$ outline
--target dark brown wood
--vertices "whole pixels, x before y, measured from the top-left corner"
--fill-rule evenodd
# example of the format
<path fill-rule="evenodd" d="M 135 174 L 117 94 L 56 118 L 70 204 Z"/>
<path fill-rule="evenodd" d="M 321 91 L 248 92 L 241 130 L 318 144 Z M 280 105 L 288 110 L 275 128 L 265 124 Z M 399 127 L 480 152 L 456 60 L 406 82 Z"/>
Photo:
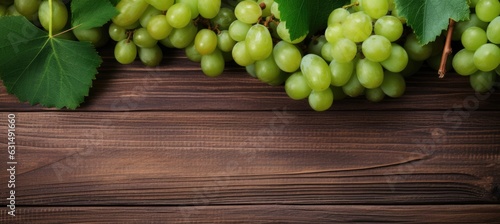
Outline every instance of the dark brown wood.
<path fill-rule="evenodd" d="M 17 113 L 18 157 L 18 204 L 23 205 L 166 205 L 298 204 L 306 205 L 355 204 L 400 204 L 499 203 L 498 188 L 500 184 L 500 116 L 489 112 L 475 111 L 459 122 L 449 118 L 458 118 L 457 114 L 448 115 L 444 112 L 387 111 L 353 112 L 332 111 L 324 113 L 279 110 L 272 112 L 102 112 L 98 113 L 80 112 L 47 112 Z M 0 172 L 0 192 L 6 192 L 8 172 Z M 2 150 L 0 158 L 7 158 L 6 151 Z M 6 129 L 1 129 L 0 136 L 6 136 Z M 2 141 L 0 148 L 7 148 Z"/>

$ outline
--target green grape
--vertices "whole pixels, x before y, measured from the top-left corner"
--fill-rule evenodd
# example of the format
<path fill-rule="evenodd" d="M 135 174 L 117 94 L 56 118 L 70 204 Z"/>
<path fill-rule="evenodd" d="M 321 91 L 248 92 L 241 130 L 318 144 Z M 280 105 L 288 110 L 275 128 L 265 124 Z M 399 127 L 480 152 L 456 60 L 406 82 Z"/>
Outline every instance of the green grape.
<path fill-rule="evenodd" d="M 350 13 L 347 9 L 341 8 L 337 8 L 331 12 L 328 18 L 328 26 L 332 26 L 335 24 L 340 23 L 340 24 L 344 22 L 347 17 Z"/>
<path fill-rule="evenodd" d="M 406 89 L 406 83 L 402 75 L 398 73 L 386 72 L 385 71 L 384 80 L 380 87 L 386 95 L 393 98 L 397 98 L 403 95 Z"/>
<path fill-rule="evenodd" d="M 149 23 L 150 19 L 158 15 L 163 15 L 162 11 L 159 10 L 152 6 L 148 6 L 146 10 L 144 12 L 139 19 L 140 26 L 146 28 Z"/>
<path fill-rule="evenodd" d="M 500 2 L 497 0 L 479 0 L 476 5 L 475 10 L 477 15 L 479 19 L 485 22 L 489 22 L 493 20 L 496 17 L 500 15 Z"/>
<path fill-rule="evenodd" d="M 200 15 L 205 18 L 210 19 L 214 18 L 218 13 L 220 9 L 221 5 L 221 0 L 198 0 L 198 7 Z"/>
<path fill-rule="evenodd" d="M 321 56 L 325 61 L 329 63 L 330 62 L 333 60 L 333 53 L 334 49 L 332 44 L 329 42 L 328 42 L 324 44 L 322 49 L 321 50 Z"/>
<path fill-rule="evenodd" d="M 217 36 L 217 45 L 219 49 L 223 52 L 231 52 L 233 48 L 236 43 L 230 36 L 229 31 L 225 30 L 222 30 Z"/>
<path fill-rule="evenodd" d="M 465 49 L 463 49 L 458 52 L 457 52 L 453 58 L 452 65 L 455 71 L 459 74 L 463 76 L 467 76 L 472 74 L 475 73 L 478 69 L 474 64 L 474 53 L 473 51 L 469 51 Z"/>
<path fill-rule="evenodd" d="M 498 75 L 500 76 L 500 66 L 498 66 L 495 70 Z"/>
<path fill-rule="evenodd" d="M 172 32 L 173 28 L 168 22 L 165 15 L 160 14 L 155 16 L 150 19 L 148 24 L 146 28 L 151 37 L 157 40 L 161 40 L 167 38 L 170 34 Z"/>
<path fill-rule="evenodd" d="M 258 3 L 254 1 L 246 0 L 244 0 L 239 3 L 234 10 L 236 18 L 241 21 L 248 24 L 253 24 L 257 23 L 259 19 L 262 15 L 262 10 Z"/>
<path fill-rule="evenodd" d="M 389 10 L 389 5 L 388 0 L 364 0 L 366 1 L 362 1 L 362 5 L 363 11 L 373 19 L 377 19 L 387 14 Z"/>
<path fill-rule="evenodd" d="M 12 16 L 24 16 L 20 14 L 17 10 L 15 6 L 16 5 L 10 5 L 7 9 L 7 14 L 5 15 Z"/>
<path fill-rule="evenodd" d="M 362 51 L 365 57 L 372 61 L 376 62 L 380 62 L 385 60 L 389 58 L 391 54 L 391 43 L 388 39 L 383 36 L 377 35 L 373 35 L 368 38 L 362 43 Z"/>
<path fill-rule="evenodd" d="M 482 29 L 478 27 L 471 27 L 464 31 L 462 35 L 461 41 L 464 48 L 471 51 L 475 51 L 476 50 L 481 46 L 487 43 L 488 39 L 487 38 L 486 32 Z"/>
<path fill-rule="evenodd" d="M 241 66 L 248 66 L 254 63 L 255 63 L 255 61 L 250 55 L 246 47 L 245 41 L 239 41 L 241 42 L 237 42 L 233 48 L 232 53 L 233 58 L 236 63 Z"/>
<path fill-rule="evenodd" d="M 327 88 L 326 90 L 320 91 L 313 90 L 309 96 L 308 99 L 309 104 L 312 109 L 319 112 L 329 110 L 333 104 L 334 98 L 333 92 L 332 92 L 331 88 Z"/>
<path fill-rule="evenodd" d="M 461 21 L 455 24 L 455 27 L 452 36 L 452 40 L 457 41 L 459 41 L 464 31 L 470 27 L 476 26 L 481 28 L 484 30 L 486 30 L 488 23 L 480 20 L 475 13 L 471 13 L 469 17 L 469 20 L 463 21 Z"/>
<path fill-rule="evenodd" d="M 379 62 L 374 62 L 368 59 L 362 59 L 357 62 L 356 67 L 356 73 L 358 77 L 359 82 L 366 88 L 370 89 L 379 87 L 382 83 L 384 79 L 384 72 L 382 67 Z"/>
<path fill-rule="evenodd" d="M 424 61 L 416 61 L 409 59 L 406 68 L 402 71 L 400 73 L 403 77 L 407 78 L 412 76 L 418 72 L 422 67 L 424 63 Z"/>
<path fill-rule="evenodd" d="M 264 26 L 260 24 L 256 24 L 251 27 L 247 34 L 245 41 L 248 52 L 253 59 L 257 61 L 265 59 L 272 54 L 273 46 L 273 41 L 270 33 L 268 29 Z"/>
<path fill-rule="evenodd" d="M 495 83 L 496 77 L 495 72 L 492 71 L 488 72 L 478 71 L 470 76 L 470 83 L 472 88 L 477 92 L 483 93 L 486 92 L 491 91 Z"/>
<path fill-rule="evenodd" d="M 252 26 L 252 25 L 244 23 L 238 20 L 236 20 L 232 22 L 228 30 L 230 35 L 233 40 L 238 41 L 244 41 L 246 37 L 248 32 Z"/>
<path fill-rule="evenodd" d="M 338 63 L 338 62 L 334 60 L 332 61 L 331 61 L 329 66 L 331 71 L 332 76 L 331 79 L 331 85 L 339 87 L 345 85 L 350 79 L 354 71 L 354 62 L 352 61 L 345 63 Z"/>
<path fill-rule="evenodd" d="M 111 20 L 117 25 L 125 28 L 132 25 L 138 21 L 141 16 L 145 11 L 148 8 L 149 4 L 144 0 L 120 0 L 118 4 L 117 3 L 116 8 L 119 12 L 120 13 Z"/>
<path fill-rule="evenodd" d="M 185 53 L 188 59 L 194 62 L 201 62 L 202 55 L 197 51 L 194 45 L 194 41 L 193 43 L 189 45 L 189 46 L 185 48 Z"/>
<path fill-rule="evenodd" d="M 478 48 L 475 52 L 473 58 L 474 64 L 479 70 L 484 71 L 491 71 L 497 68 L 500 64 L 500 48 L 496 45 L 491 43 L 487 43 Z"/>
<path fill-rule="evenodd" d="M 274 2 L 273 3 L 271 7 L 271 13 L 273 14 L 276 19 L 280 19 L 281 17 L 279 9 L 279 5 L 276 1 Z"/>
<path fill-rule="evenodd" d="M 187 4 L 181 3 L 176 3 L 170 7 L 166 14 L 166 17 L 168 22 L 173 28 L 177 28 L 178 29 L 186 27 L 191 21 L 191 10 Z"/>
<path fill-rule="evenodd" d="M 98 28 L 84 29 L 75 29 L 74 28 L 73 33 L 78 40 L 84 42 L 89 42 L 93 44 L 96 48 L 101 47 L 105 45 L 109 39 L 109 37 L 106 32 L 105 33 L 104 27 L 96 27 Z"/>
<path fill-rule="evenodd" d="M 397 18 L 393 16 L 383 16 L 376 21 L 374 27 L 374 31 L 376 35 L 380 35 L 386 37 L 389 41 L 393 42 L 397 40 L 402 36 L 403 32 L 403 25 L 400 19 Z"/>
<path fill-rule="evenodd" d="M 68 11 L 66 7 L 62 1 L 56 0 L 52 2 L 52 31 L 53 33 L 61 31 L 65 27 L 68 20 Z M 50 14 L 51 16 L 49 2 L 45 0 L 41 2 L 38 12 L 38 16 L 41 24 L 45 30 L 49 31 L 49 24 L 51 19 Z"/>
<path fill-rule="evenodd" d="M 285 83 L 285 90 L 287 94 L 291 99 L 298 100 L 306 99 L 310 94 L 312 90 L 308 85 L 307 82 L 306 78 L 303 76 L 302 72 L 299 71 L 294 73 L 289 77 L 288 78 Z"/>
<path fill-rule="evenodd" d="M 0 5 L 0 17 L 6 16 L 7 14 L 7 7 L 2 5 Z"/>
<path fill-rule="evenodd" d="M 198 31 L 197 27 L 192 23 L 189 23 L 186 27 L 178 29 L 173 29 L 168 38 L 169 38 L 172 45 L 176 48 L 181 49 L 186 47 L 193 42 Z"/>
<path fill-rule="evenodd" d="M 220 30 L 228 30 L 230 26 L 236 19 L 236 18 L 232 10 L 228 8 L 221 8 L 219 12 L 215 17 L 211 19 L 211 22 Z"/>
<path fill-rule="evenodd" d="M 358 51 L 357 45 L 351 40 L 346 38 L 342 38 L 332 44 L 333 50 L 331 51 L 333 59 L 340 63 L 345 63 L 353 60 L 355 57 Z"/>
<path fill-rule="evenodd" d="M 265 83 L 270 83 L 279 78 L 281 71 L 274 59 L 274 56 L 271 54 L 267 59 L 261 60 L 255 62 L 255 71 L 258 79 Z"/>
<path fill-rule="evenodd" d="M 158 41 L 152 37 L 149 33 L 146 28 L 140 28 L 134 31 L 133 40 L 136 45 L 141 48 L 150 48 L 157 44 Z"/>
<path fill-rule="evenodd" d="M 195 47 L 200 54 L 203 55 L 211 54 L 217 47 L 217 36 L 214 31 L 207 29 L 201 29 L 197 34 L 194 41 L 195 45 Z"/>
<path fill-rule="evenodd" d="M 389 10 L 389 11 L 393 11 L 395 8 L 395 4 L 394 0 L 388 0 Z"/>
<path fill-rule="evenodd" d="M 331 72 L 328 64 L 319 56 L 312 54 L 306 54 L 302 59 L 301 63 L 300 68 L 307 80 L 308 85 L 314 90 L 319 91 L 323 91 L 327 89 L 330 85 L 331 81 Z"/>
<path fill-rule="evenodd" d="M 256 75 L 255 68 L 255 64 L 250 64 L 252 65 L 245 66 L 245 69 L 250 76 L 254 78 L 258 77 Z"/>
<path fill-rule="evenodd" d="M 366 89 L 365 91 L 365 95 L 366 99 L 372 102 L 380 102 L 385 98 L 385 94 L 380 86 L 376 88 L 370 89 Z"/>
<path fill-rule="evenodd" d="M 176 3 L 182 3 L 187 5 L 188 6 L 189 6 L 191 13 L 191 19 L 195 19 L 200 15 L 198 6 L 199 2 L 198 0 L 176 0 Z"/>
<path fill-rule="evenodd" d="M 358 71 L 354 70 L 353 75 L 352 73 L 351 77 L 347 83 L 343 86 L 342 87 L 343 92 L 347 95 L 351 97 L 355 97 L 359 96 L 363 94 L 365 90 L 365 88 L 360 82 L 356 73 Z"/>
<path fill-rule="evenodd" d="M 498 17 L 497 17 L 489 23 L 486 33 L 487 33 L 487 37 L 490 42 L 496 44 L 500 44 L 500 16 Z"/>
<path fill-rule="evenodd" d="M 333 43 L 342 38 L 343 38 L 342 29 L 342 25 L 339 23 L 334 23 L 336 24 L 329 25 L 327 29 L 325 31 L 325 38 L 326 38 L 328 42 Z"/>
<path fill-rule="evenodd" d="M 302 59 L 302 55 L 300 51 L 296 46 L 285 41 L 280 41 L 275 46 L 273 50 L 273 55 L 276 62 L 276 63 L 281 70 L 291 73 L 296 71 L 300 68 L 300 64 Z"/>
<path fill-rule="evenodd" d="M 392 72 L 402 72 L 407 66 L 409 62 L 409 58 L 407 53 L 405 49 L 399 45 L 395 43 L 392 43 L 390 57 L 384 61 L 380 62 L 383 67 L 388 70 Z"/>
<path fill-rule="evenodd" d="M 409 58 L 416 61 L 423 61 L 430 57 L 432 53 L 433 49 L 433 48 L 432 44 L 422 45 L 419 42 L 415 34 L 411 33 L 413 34 L 408 35 L 405 43 L 404 46 L 405 49 L 408 54 Z"/>
<path fill-rule="evenodd" d="M 293 40 L 291 39 L 289 29 L 286 28 L 286 23 L 287 22 L 283 21 L 279 23 L 277 27 L 277 32 L 280 38 L 285 41 L 294 44 L 296 44 L 301 42 L 306 38 L 307 34 L 304 35 L 298 38 Z"/>
<path fill-rule="evenodd" d="M 371 18 L 363 12 L 357 12 L 349 15 L 342 24 L 342 29 L 344 37 L 349 39 L 354 42 L 358 43 L 362 42 L 368 38 L 372 33 L 373 29 L 372 22 Z"/>
<path fill-rule="evenodd" d="M 267 84 L 271 86 L 279 86 L 283 85 L 289 76 L 289 74 L 285 72 L 281 71 L 278 77 L 274 80 L 268 83 Z"/>
<path fill-rule="evenodd" d="M 469 7 L 471 8 L 475 8 L 477 4 L 477 2 L 480 0 L 468 0 Z"/>
<path fill-rule="evenodd" d="M 353 5 L 352 10 L 355 12 L 363 11 L 362 2 L 364 1 L 360 0 L 351 0 L 351 4 Z"/>
<path fill-rule="evenodd" d="M 324 45 L 325 43 L 326 45 L 327 41 L 324 35 L 322 35 L 318 37 L 312 39 L 308 45 L 307 52 L 317 55 L 321 55 L 321 52 Z"/>
<path fill-rule="evenodd" d="M 175 48 L 175 47 L 170 40 L 170 36 L 166 38 L 158 41 L 160 44 L 168 48 Z M 193 45 L 195 44 L 193 43 L 192 43 Z"/>
<path fill-rule="evenodd" d="M 111 23 L 109 27 L 108 33 L 112 40 L 117 41 L 117 42 L 123 40 L 127 38 L 127 30 L 124 28 L 117 25 L 113 23 Z"/>
<path fill-rule="evenodd" d="M 203 73 L 207 76 L 211 77 L 215 77 L 220 75 L 223 73 L 225 66 L 225 61 L 223 56 L 220 50 L 216 49 L 210 54 L 202 56 L 201 61 L 201 66 Z"/>
<path fill-rule="evenodd" d="M 157 9 L 161 11 L 166 11 L 174 4 L 174 0 L 145 0 L 147 3 L 151 5 Z"/>
<path fill-rule="evenodd" d="M 28 18 L 31 17 L 38 12 L 39 7 L 41 3 L 41 0 L 15 0 L 14 3 L 16 10 L 22 15 Z"/>
<path fill-rule="evenodd" d="M 139 48 L 138 54 L 141 61 L 144 65 L 151 67 L 158 66 L 163 58 L 163 53 L 161 49 L 158 45 L 156 45 L 150 48 Z"/>
<path fill-rule="evenodd" d="M 124 40 L 120 40 L 115 46 L 114 52 L 114 56 L 117 61 L 122 64 L 128 64 L 132 63 L 135 59 L 137 55 L 137 48 L 133 41 Z"/>
<path fill-rule="evenodd" d="M 267 17 L 271 15 L 272 14 L 271 11 L 272 4 L 274 3 L 274 0 L 258 0 L 259 5 L 262 4 L 263 4 L 264 8 L 262 10 L 262 17 Z"/>

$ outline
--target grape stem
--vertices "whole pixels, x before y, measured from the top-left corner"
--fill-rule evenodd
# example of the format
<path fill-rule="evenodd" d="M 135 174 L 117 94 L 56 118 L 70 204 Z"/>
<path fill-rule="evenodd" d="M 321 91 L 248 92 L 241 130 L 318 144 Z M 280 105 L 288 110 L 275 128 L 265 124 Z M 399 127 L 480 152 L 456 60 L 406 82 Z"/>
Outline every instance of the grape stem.
<path fill-rule="evenodd" d="M 455 24 L 455 21 L 452 19 L 450 19 L 449 22 L 448 30 L 446 40 L 445 46 L 444 47 L 442 56 L 440 66 L 438 73 L 439 74 L 439 78 L 444 78 L 446 74 L 446 66 L 448 58 L 452 52 L 453 51 L 451 45 L 452 36 Z"/>

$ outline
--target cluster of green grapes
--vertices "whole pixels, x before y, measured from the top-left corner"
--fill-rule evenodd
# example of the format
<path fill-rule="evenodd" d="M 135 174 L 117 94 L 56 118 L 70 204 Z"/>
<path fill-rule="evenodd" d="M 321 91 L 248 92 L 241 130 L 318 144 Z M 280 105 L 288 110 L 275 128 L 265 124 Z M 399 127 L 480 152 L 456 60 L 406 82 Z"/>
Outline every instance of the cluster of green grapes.
<path fill-rule="evenodd" d="M 469 20 L 457 23 L 453 39 L 461 42 L 463 48 L 454 55 L 453 62 L 453 67 L 456 72 L 461 75 L 470 77 L 470 83 L 473 89 L 478 92 L 485 92 L 490 90 L 493 86 L 497 78 L 497 74 L 500 75 L 500 43 L 500 1 L 496 0 L 475 0 L 470 2 L 471 9 L 476 11 L 472 13 Z"/>

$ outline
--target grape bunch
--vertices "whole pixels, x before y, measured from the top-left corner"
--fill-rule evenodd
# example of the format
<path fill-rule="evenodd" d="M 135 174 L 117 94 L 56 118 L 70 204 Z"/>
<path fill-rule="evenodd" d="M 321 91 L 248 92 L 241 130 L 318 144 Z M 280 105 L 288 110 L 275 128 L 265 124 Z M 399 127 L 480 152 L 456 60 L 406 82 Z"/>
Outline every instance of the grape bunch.
<path fill-rule="evenodd" d="M 496 0 L 475 0 L 470 3 L 471 9 L 475 11 L 467 21 L 457 23 L 454 35 L 454 40 L 460 41 L 462 49 L 455 54 L 452 64 L 455 71 L 462 76 L 469 76 L 471 87 L 478 92 L 485 92 L 490 90 L 493 86 L 497 78 L 497 74 L 500 75 L 500 43 L 500 1 Z"/>

